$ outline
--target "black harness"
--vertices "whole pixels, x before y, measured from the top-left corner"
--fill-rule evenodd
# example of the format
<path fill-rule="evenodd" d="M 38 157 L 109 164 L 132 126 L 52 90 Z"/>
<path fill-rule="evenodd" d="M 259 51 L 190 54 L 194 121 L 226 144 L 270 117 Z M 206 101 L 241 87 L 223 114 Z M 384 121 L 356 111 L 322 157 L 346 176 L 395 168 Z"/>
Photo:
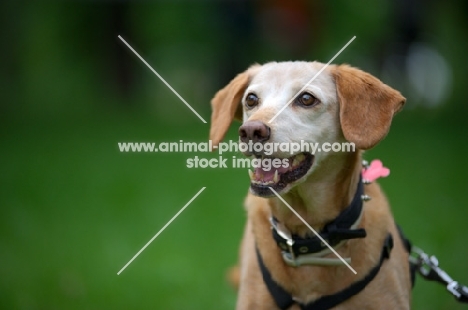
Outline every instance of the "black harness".
<path fill-rule="evenodd" d="M 286 291 L 276 282 L 272 278 L 271 274 L 264 264 L 261 256 L 257 248 L 257 257 L 264 281 L 270 293 L 278 307 L 283 310 L 289 309 L 294 304 L 298 304 L 302 310 L 323 310 L 330 309 L 345 301 L 363 290 L 375 277 L 378 273 L 385 259 L 389 258 L 391 250 L 393 246 L 393 239 L 390 233 L 385 240 L 380 259 L 378 264 L 370 270 L 370 271 L 365 277 L 342 290 L 332 295 L 325 295 L 314 301 L 307 304 L 300 303 L 294 300 L 290 293 Z"/>
<path fill-rule="evenodd" d="M 379 262 L 370 270 L 366 276 L 350 285 L 346 288 L 332 295 L 325 295 L 310 303 L 304 304 L 294 300 L 293 296 L 272 279 L 271 274 L 265 265 L 261 256 L 260 252 L 256 249 L 257 258 L 264 282 L 279 309 L 286 310 L 294 304 L 298 304 L 302 310 L 312 310 L 330 309 L 341 303 L 362 291 L 375 277 L 378 273 L 385 260 L 390 257 L 390 253 L 393 247 L 393 236 L 389 233 L 385 240 L 383 245 Z M 357 190 L 350 205 L 343 211 L 332 221 L 326 224 L 319 235 L 332 246 L 338 245 L 341 241 L 358 238 L 363 238 L 367 235 L 364 229 L 351 229 L 352 225 L 358 220 L 361 214 L 363 205 L 362 200 L 366 198 L 364 194 L 362 177 L 360 177 Z M 280 235 L 276 229 L 272 229 L 273 237 L 283 252 L 283 255 L 288 255 L 292 257 L 319 252 L 328 248 L 319 238 L 315 236 L 310 238 L 300 238 L 297 236 L 292 236 L 292 241 L 284 238 Z"/>

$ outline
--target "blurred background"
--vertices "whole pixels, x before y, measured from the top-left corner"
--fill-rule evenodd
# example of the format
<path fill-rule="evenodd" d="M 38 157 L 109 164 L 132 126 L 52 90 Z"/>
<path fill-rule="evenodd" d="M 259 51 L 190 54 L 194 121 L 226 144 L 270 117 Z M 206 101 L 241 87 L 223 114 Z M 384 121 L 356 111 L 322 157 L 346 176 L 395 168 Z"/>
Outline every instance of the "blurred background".
<path fill-rule="evenodd" d="M 234 309 L 236 293 L 225 281 L 226 269 L 235 263 L 245 217 L 242 203 L 249 183 L 245 169 L 189 169 L 184 165 L 188 156 L 216 157 L 216 154 L 140 153 L 119 153 L 117 142 L 202 142 L 208 139 L 209 124 L 203 124 L 116 36 L 121 35 L 208 121 L 210 117 L 209 101 L 217 90 L 250 65 L 275 60 L 318 60 L 326 63 L 354 34 L 358 37 L 334 62 L 348 63 L 366 70 L 402 92 L 408 99 L 406 107 L 394 120 L 389 136 L 374 149 L 366 153 L 366 159 L 380 158 L 392 171 L 391 177 L 381 181 L 392 205 L 395 217 L 413 243 L 438 257 L 442 267 L 457 281 L 468 284 L 467 201 L 468 186 L 466 99 L 468 36 L 467 1 L 380 0 L 376 1 L 216 1 L 212 0 L 172 1 L 76 1 L 3 1 L 0 5 L 0 81 L 1 89 L 0 112 L 0 309 Z M 413 309 L 462 309 L 442 286 L 418 278 L 413 295 Z M 208 187 L 121 275 L 116 274 L 168 220 L 204 186 Z M 227 138 L 235 139 L 238 124 L 234 124 Z"/>

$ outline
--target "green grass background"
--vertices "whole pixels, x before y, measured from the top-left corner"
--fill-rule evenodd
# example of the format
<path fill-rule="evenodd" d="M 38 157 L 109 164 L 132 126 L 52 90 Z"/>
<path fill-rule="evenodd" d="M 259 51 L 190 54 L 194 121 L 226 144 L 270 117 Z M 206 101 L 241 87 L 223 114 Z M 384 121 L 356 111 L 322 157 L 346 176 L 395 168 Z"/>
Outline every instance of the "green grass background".
<path fill-rule="evenodd" d="M 127 49 L 112 35 L 110 39 L 99 31 L 105 26 L 108 4 L 87 2 L 31 4 L 2 3 L 2 34 L 6 48 L 1 53 L 3 64 L 0 79 L 3 87 L 0 120 L 0 309 L 233 309 L 236 295 L 225 281 L 225 270 L 235 263 L 245 216 L 242 204 L 248 185 L 247 173 L 242 169 L 189 169 L 184 166 L 188 156 L 217 156 L 213 154 L 167 154 L 119 153 L 117 142 L 207 141 L 209 124 L 203 124 L 128 51 L 128 59 L 137 83 L 125 97 L 110 82 L 114 72 L 107 61 L 117 49 Z M 466 35 L 458 5 L 448 2 L 427 12 L 436 23 L 426 30 L 433 43 L 448 60 L 453 69 L 452 93 L 441 108 L 408 108 L 395 118 L 389 136 L 374 149 L 366 153 L 366 159 L 380 158 L 392 171 L 390 177 L 380 182 L 389 198 L 396 219 L 412 242 L 438 257 L 442 267 L 459 282 L 468 284 L 467 247 L 468 190 L 466 77 Z M 128 39 L 205 118 L 209 121 L 209 100 L 220 85 L 215 79 L 216 63 L 223 55 L 217 50 L 218 40 L 225 34 L 212 27 L 221 17 L 216 17 L 213 3 L 196 4 L 160 2 L 156 4 L 136 4 L 129 6 L 126 18 L 136 37 Z M 359 64 L 359 54 L 366 53 L 380 31 L 391 32 L 382 20 L 371 14 L 383 10 L 375 4 L 359 11 L 343 0 L 328 7 L 331 17 L 341 21 L 341 26 L 328 20 L 320 46 L 309 56 L 325 62 L 355 33 L 359 38 L 339 61 Z M 413 295 L 413 309 L 462 309 L 441 285 L 426 282 L 419 276 Z M 207 188 L 120 276 L 116 274 L 130 259 L 202 186 Z M 275 56 L 274 52 L 260 51 L 254 61 L 262 62 Z M 236 123 L 227 136 L 236 140 Z M 207 23 L 210 16 L 216 19 Z"/>

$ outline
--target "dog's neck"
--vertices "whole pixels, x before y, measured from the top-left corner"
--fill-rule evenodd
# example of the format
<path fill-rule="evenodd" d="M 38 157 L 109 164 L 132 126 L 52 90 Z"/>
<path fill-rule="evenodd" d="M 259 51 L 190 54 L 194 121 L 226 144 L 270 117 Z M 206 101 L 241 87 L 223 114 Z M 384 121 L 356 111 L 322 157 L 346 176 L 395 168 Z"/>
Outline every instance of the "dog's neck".
<path fill-rule="evenodd" d="M 288 193 L 282 196 L 287 203 L 311 226 L 317 231 L 320 231 L 326 223 L 332 220 L 339 215 L 339 213 L 349 205 L 356 192 L 361 170 L 361 151 L 351 153 L 343 153 L 330 156 L 321 163 L 313 173 L 309 176 L 307 180 L 291 189 Z M 286 206 L 277 197 L 269 199 L 269 203 L 272 214 L 277 220 L 285 225 L 291 233 L 302 237 L 314 235 L 308 227 Z"/>

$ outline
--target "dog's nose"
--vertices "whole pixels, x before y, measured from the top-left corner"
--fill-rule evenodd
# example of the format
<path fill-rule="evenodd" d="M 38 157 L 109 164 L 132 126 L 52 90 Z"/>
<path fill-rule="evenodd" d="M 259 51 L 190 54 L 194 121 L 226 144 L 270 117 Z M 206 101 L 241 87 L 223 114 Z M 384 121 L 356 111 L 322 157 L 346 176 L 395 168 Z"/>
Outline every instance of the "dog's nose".
<path fill-rule="evenodd" d="M 242 142 L 247 143 L 252 140 L 254 143 L 267 141 L 270 137 L 270 128 L 260 121 L 248 121 L 242 125 L 239 129 L 239 135 Z"/>

